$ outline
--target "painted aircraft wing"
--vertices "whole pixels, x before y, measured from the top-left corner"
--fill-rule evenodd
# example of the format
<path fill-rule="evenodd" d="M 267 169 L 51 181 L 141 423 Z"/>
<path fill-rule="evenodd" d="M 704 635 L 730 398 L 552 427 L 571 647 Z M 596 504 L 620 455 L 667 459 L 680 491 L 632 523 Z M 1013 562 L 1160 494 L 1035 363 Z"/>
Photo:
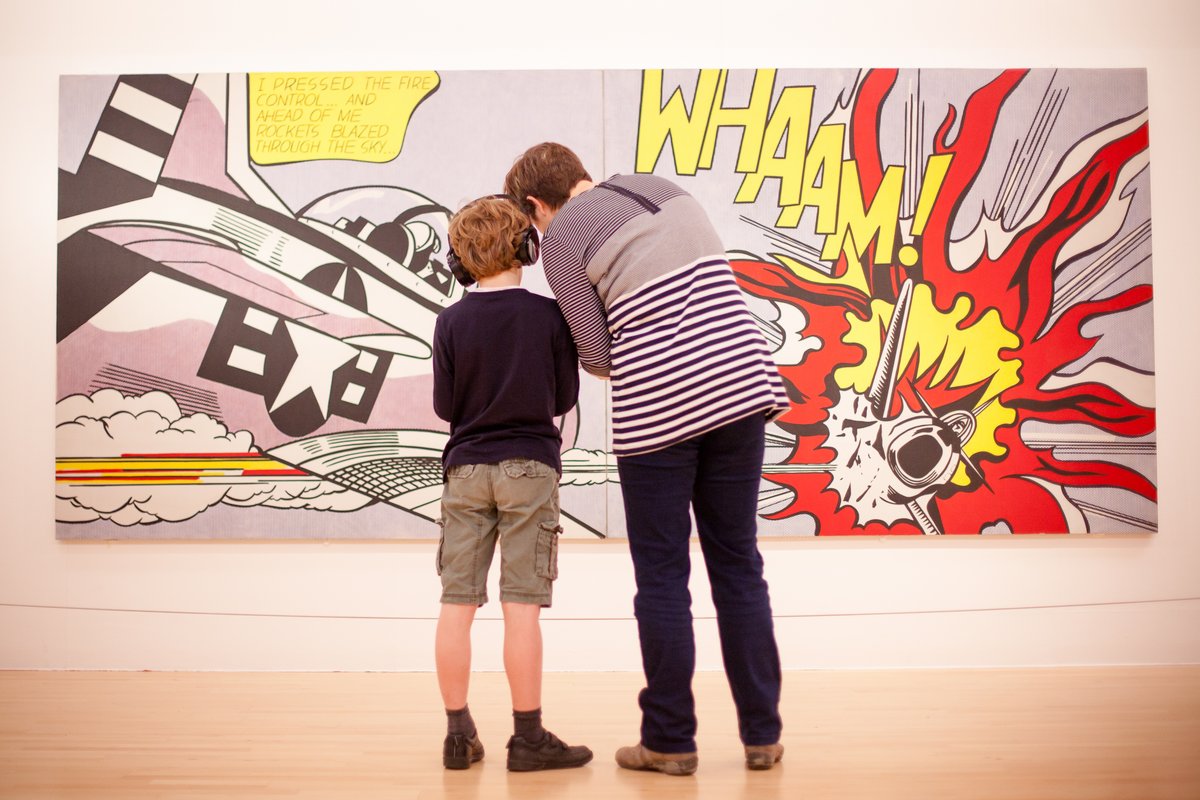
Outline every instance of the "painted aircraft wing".
<path fill-rule="evenodd" d="M 432 521 L 439 520 L 443 478 L 441 455 L 449 434 L 427 430 L 361 430 L 321 435 L 295 441 L 272 449 L 268 454 L 277 460 Z M 568 537 L 604 537 L 603 533 L 570 514 L 562 513 L 560 523 Z"/>

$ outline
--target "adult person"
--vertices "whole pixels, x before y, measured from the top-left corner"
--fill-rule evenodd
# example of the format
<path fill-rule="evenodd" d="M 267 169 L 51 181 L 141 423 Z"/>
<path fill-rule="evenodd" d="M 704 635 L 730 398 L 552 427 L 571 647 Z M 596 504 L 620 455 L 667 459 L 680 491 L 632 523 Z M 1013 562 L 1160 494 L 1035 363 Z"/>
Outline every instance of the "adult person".
<path fill-rule="evenodd" d="M 642 718 L 640 742 L 616 752 L 619 766 L 687 776 L 697 769 L 695 700 L 691 689 L 695 652 L 689 589 L 691 508 L 712 589 L 726 674 L 733 693 L 748 768 L 768 769 L 781 758 L 779 701 L 781 674 L 763 562 L 757 546 L 756 516 L 766 421 L 789 407 L 784 387 L 765 340 L 734 277 L 718 235 L 698 202 L 674 183 L 654 175 L 618 175 L 596 184 L 575 153 L 559 143 L 542 143 L 520 155 L 505 178 L 505 192 L 521 201 L 542 236 L 542 259 L 546 278 L 565 316 L 585 371 L 612 380 L 612 432 L 637 588 L 634 604 L 647 684 L 639 695 Z"/>

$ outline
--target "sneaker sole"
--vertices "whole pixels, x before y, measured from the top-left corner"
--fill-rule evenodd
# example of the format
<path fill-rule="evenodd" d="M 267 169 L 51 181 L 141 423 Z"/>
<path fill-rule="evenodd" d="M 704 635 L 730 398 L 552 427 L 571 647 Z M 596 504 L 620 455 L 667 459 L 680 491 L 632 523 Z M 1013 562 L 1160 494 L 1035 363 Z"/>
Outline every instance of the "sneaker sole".
<path fill-rule="evenodd" d="M 773 757 L 769 755 L 761 755 L 747 758 L 746 763 L 747 768 L 751 770 L 770 770 L 774 765 L 782 760 L 782 756 L 777 757 Z"/>
<path fill-rule="evenodd" d="M 657 771 L 664 774 L 675 776 L 686 776 L 694 774 L 698 767 L 698 758 L 691 759 L 658 761 L 637 766 L 628 766 L 619 762 L 618 765 L 627 769 L 643 771 Z"/>

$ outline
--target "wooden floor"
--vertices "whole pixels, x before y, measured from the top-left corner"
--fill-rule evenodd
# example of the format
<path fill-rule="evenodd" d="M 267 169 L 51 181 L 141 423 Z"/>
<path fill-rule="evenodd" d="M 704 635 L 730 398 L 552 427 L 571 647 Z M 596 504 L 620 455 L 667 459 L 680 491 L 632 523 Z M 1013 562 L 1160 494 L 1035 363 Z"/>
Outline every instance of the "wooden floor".
<path fill-rule="evenodd" d="M 788 673 L 784 683 L 785 761 L 769 773 L 744 770 L 729 694 L 721 674 L 698 674 L 700 769 L 688 779 L 619 770 L 611 758 L 616 747 L 636 741 L 638 675 L 625 673 L 547 674 L 544 701 L 547 725 L 568 742 L 591 745 L 597 759 L 583 769 L 510 775 L 503 766 L 511 719 L 503 675 L 482 673 L 473 680 L 471 706 L 489 754 L 465 773 L 444 771 L 439 760 L 444 721 L 432 674 L 301 674 L 0 672 L 0 798 L 61 798 L 137 800 L 141 798 L 528 798 L 535 797 L 692 799 L 947 799 L 1200 798 L 1200 667 L 1119 668 Z"/>

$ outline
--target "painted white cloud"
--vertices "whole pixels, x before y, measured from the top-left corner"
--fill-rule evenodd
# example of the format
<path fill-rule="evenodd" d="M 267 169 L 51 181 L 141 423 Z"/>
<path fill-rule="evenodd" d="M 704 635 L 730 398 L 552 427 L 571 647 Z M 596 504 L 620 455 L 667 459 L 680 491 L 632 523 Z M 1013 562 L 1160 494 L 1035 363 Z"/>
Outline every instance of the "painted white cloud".
<path fill-rule="evenodd" d="M 240 507 L 259 505 L 278 508 L 303 509 L 344 512 L 361 508 L 371 502 L 371 497 L 342 487 L 336 484 L 315 478 L 311 481 L 278 483 L 263 485 L 239 485 L 230 487 L 223 502 Z"/>
<path fill-rule="evenodd" d="M 253 446 L 253 435 L 248 431 L 230 432 L 225 426 L 205 414 L 183 415 L 175 401 L 166 393 L 155 391 L 139 396 L 125 396 L 113 389 L 103 389 L 91 396 L 75 395 L 60 400 L 56 408 L 56 453 L 59 458 L 108 458 L 130 453 L 176 453 L 180 452 L 247 453 Z"/>
<path fill-rule="evenodd" d="M 170 395 L 157 391 L 138 396 L 126 396 L 113 389 L 103 389 L 90 396 L 72 395 L 56 404 L 56 450 L 59 458 L 117 458 L 124 454 L 195 453 L 255 453 L 251 431 L 230 431 L 219 421 L 204 414 L 184 415 Z M 56 519 L 63 522 L 85 522 L 104 519 L 123 526 L 187 520 L 222 502 L 242 507 L 261 505 L 279 508 L 348 511 L 366 506 L 373 498 L 314 477 L 310 480 L 243 484 L 217 484 L 100 486 L 57 484 Z"/>
<path fill-rule="evenodd" d="M 563 470 L 560 485 L 588 485 L 604 483 L 610 480 L 616 482 L 616 462 L 608 452 L 601 450 L 589 450 L 581 448 L 572 448 L 563 453 L 561 457 Z"/>

